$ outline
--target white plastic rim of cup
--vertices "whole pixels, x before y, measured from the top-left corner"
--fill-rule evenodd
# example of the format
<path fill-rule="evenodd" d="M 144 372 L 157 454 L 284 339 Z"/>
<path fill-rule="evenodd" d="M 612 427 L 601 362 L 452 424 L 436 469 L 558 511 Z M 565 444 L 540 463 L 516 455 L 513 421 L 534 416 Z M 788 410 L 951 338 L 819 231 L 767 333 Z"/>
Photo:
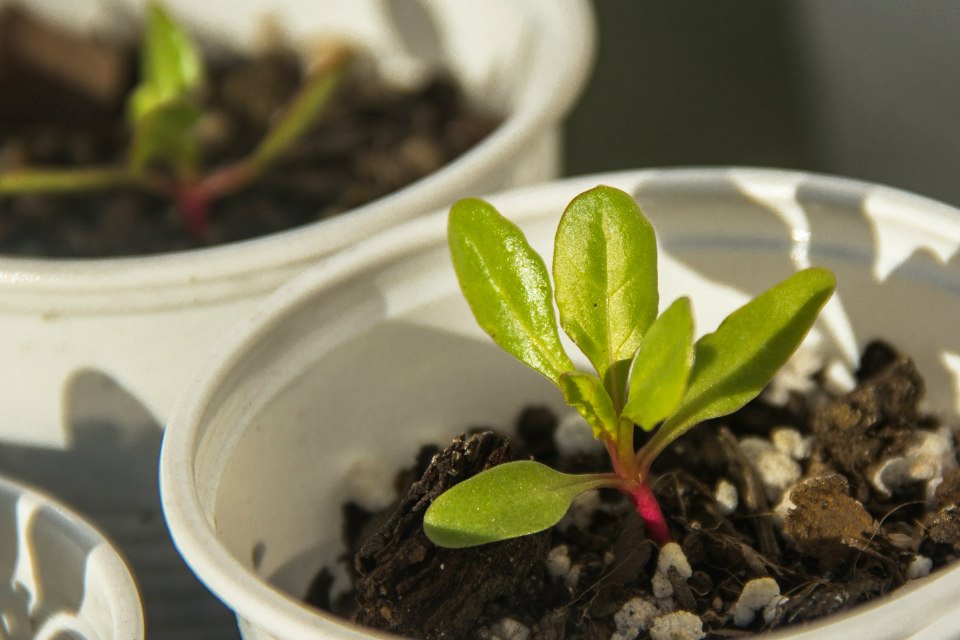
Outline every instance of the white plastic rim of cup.
<path fill-rule="evenodd" d="M 475 424 L 507 426 L 524 405 L 563 406 L 550 384 L 500 351 L 477 329 L 457 286 L 446 249 L 445 210 L 375 236 L 288 284 L 250 317 L 239 322 L 181 394 L 165 433 L 160 466 L 162 506 L 177 547 L 200 579 L 239 615 L 246 638 L 366 638 L 383 636 L 304 606 L 299 600 L 319 566 L 332 566 L 341 550 L 339 510 L 356 460 L 388 474 L 411 461 L 420 445 L 439 442 Z M 927 406 L 956 427 L 960 339 L 953 325 L 960 311 L 960 211 L 902 191 L 854 181 L 802 173 L 736 168 L 655 170 L 589 176 L 494 195 L 489 200 L 521 227 L 549 265 L 553 235 L 561 212 L 574 195 L 603 182 L 633 194 L 658 230 L 662 305 L 683 294 L 691 294 L 699 333 L 709 331 L 732 309 L 799 268 L 815 263 L 833 269 L 840 284 L 813 334 L 821 348 L 853 364 L 860 347 L 875 336 L 884 337 L 913 357 L 928 384 Z M 912 582 L 888 597 L 813 624 L 786 629 L 770 638 L 906 638 L 954 607 L 960 595 L 960 565 Z"/>
<path fill-rule="evenodd" d="M 554 178 L 559 170 L 560 123 L 582 90 L 594 62 L 595 20 L 588 0 L 494 0 L 476 4 L 441 1 L 321 0 L 306 3 L 299 0 L 169 0 L 166 4 L 187 23 L 242 44 L 254 43 L 262 18 L 288 32 L 295 43 L 309 44 L 311 38 L 331 30 L 357 41 L 385 60 L 385 73 L 442 61 L 472 97 L 504 114 L 502 124 L 475 147 L 431 175 L 389 195 L 338 216 L 274 235 L 217 247 L 145 257 L 83 260 L 43 260 L 0 256 L 0 318 L 4 327 L 0 358 L 6 365 L 0 373 L 0 441 L 17 441 L 51 447 L 64 447 L 70 422 L 69 387 L 73 373 L 91 370 L 105 374 L 136 399 L 162 425 L 182 380 L 221 331 L 290 277 L 334 252 L 397 223 L 432 210 L 465 193 L 485 191 Z M 69 3 L 30 0 L 27 4 L 82 25 L 93 25 L 104 16 L 123 15 L 112 1 L 84 0 Z M 418 42 L 434 42 L 431 51 L 418 51 Z M 141 0 L 120 0 L 141 11 Z M 405 16 L 403 8 L 418 10 Z"/>
<path fill-rule="evenodd" d="M 69 637 L 81 640 L 141 640 L 144 636 L 144 621 L 137 585 L 123 558 L 108 540 L 82 517 L 51 497 L 17 481 L 0 476 L 0 624 L 0 635 L 11 640 L 55 640 Z"/>

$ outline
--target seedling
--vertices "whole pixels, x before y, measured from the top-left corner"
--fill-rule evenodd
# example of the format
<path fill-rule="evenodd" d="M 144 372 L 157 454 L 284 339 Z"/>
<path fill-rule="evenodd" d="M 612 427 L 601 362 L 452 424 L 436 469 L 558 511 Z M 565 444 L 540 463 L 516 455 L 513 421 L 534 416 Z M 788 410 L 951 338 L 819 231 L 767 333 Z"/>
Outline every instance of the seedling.
<path fill-rule="evenodd" d="M 631 196 L 611 187 L 599 186 L 576 197 L 563 213 L 556 235 L 553 262 L 554 295 L 544 260 L 529 246 L 521 230 L 484 201 L 470 198 L 456 203 L 449 213 L 448 240 L 459 284 L 481 328 L 501 347 L 555 383 L 568 404 L 576 408 L 604 444 L 611 458 L 613 473 L 566 475 L 534 461 L 518 461 L 496 466 L 452 487 L 434 501 L 424 516 L 424 531 L 433 542 L 444 547 L 467 547 L 535 533 L 558 523 L 576 496 L 593 488 L 614 488 L 627 495 L 644 520 L 651 539 L 662 545 L 670 540 L 669 528 L 649 484 L 651 463 L 672 442 L 700 422 L 732 413 L 757 396 L 800 344 L 835 288 L 834 274 L 820 267 L 799 271 L 730 314 L 715 331 L 695 341 L 690 299 L 681 296 L 658 316 L 659 300 L 655 231 Z M 561 327 L 592 363 L 595 373 L 578 372 L 561 344 L 554 307 L 554 297 Z M 634 444 L 635 425 L 653 434 L 636 452 Z"/>
<path fill-rule="evenodd" d="M 167 196 L 176 203 L 194 234 L 202 235 L 207 225 L 212 202 L 245 187 L 263 173 L 315 120 L 327 102 L 351 55 L 345 48 L 334 49 L 320 62 L 253 151 L 246 157 L 204 172 L 200 165 L 200 150 L 193 130 L 204 114 L 200 97 L 204 74 L 202 58 L 186 32 L 156 3 L 149 8 L 140 58 L 140 81 L 127 98 L 127 115 L 132 134 L 125 164 L 118 166 L 75 168 L 33 168 L 0 174 L 0 196 L 30 193 L 66 193 L 128 187 L 142 188 Z"/>

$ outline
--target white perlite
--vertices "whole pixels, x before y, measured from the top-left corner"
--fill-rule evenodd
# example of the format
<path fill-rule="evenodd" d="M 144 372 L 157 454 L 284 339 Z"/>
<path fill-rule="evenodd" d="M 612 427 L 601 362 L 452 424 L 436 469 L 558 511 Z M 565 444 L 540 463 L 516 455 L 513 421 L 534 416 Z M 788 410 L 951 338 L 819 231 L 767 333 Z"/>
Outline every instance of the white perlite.
<path fill-rule="evenodd" d="M 657 617 L 652 624 L 650 631 L 651 640 L 700 640 L 705 637 L 701 619 L 694 614 L 686 611 L 676 611 Z"/>
<path fill-rule="evenodd" d="M 635 597 L 627 601 L 614 616 L 614 621 L 616 625 L 616 630 L 611 636 L 610 640 L 634 640 L 643 631 L 647 629 L 658 611 L 655 605 L 639 597 Z"/>
<path fill-rule="evenodd" d="M 571 412 L 559 419 L 554 438 L 558 449 L 561 455 L 572 455 L 580 453 L 590 453 L 601 450 L 603 446 L 601 442 L 593 437 L 592 429 L 579 413 Z"/>
<path fill-rule="evenodd" d="M 389 465 L 367 457 L 357 459 L 351 464 L 346 474 L 345 486 L 343 490 L 346 501 L 351 501 L 368 511 L 375 512 L 389 507 L 396 498 L 396 492 L 393 486 L 393 474 Z"/>
<path fill-rule="evenodd" d="M 571 568 L 571 561 L 567 545 L 559 545 L 551 549 L 547 556 L 545 563 L 548 574 L 555 580 L 560 580 L 565 579 Z"/>
<path fill-rule="evenodd" d="M 796 485 L 789 487 L 783 492 L 781 500 L 774 507 L 772 513 L 772 519 L 774 524 L 777 528 L 782 530 L 786 515 L 797 506 L 791 501 L 791 493 Z"/>
<path fill-rule="evenodd" d="M 511 618 L 507 617 L 492 626 L 490 630 L 491 634 L 490 640 L 528 640 L 531 632 L 529 628 L 521 623 Z"/>
<path fill-rule="evenodd" d="M 776 405 L 786 404 L 792 391 L 808 397 L 812 394 L 818 394 L 819 390 L 814 380 L 815 375 L 822 372 L 824 390 L 834 396 L 846 394 L 855 387 L 856 381 L 853 372 L 842 357 L 831 356 L 824 347 L 822 340 L 818 334 L 812 332 L 797 351 L 771 381 L 763 394 L 764 398 Z"/>
<path fill-rule="evenodd" d="M 906 570 L 906 578 L 910 580 L 924 577 L 930 574 L 933 564 L 932 559 L 922 555 L 916 555 L 911 561 Z"/>
<path fill-rule="evenodd" d="M 926 499 L 931 502 L 935 490 L 942 480 L 944 474 L 956 467 L 955 455 L 951 434 L 948 428 L 942 428 L 937 431 L 926 431 L 918 432 L 917 440 L 903 455 L 889 458 L 875 467 L 869 477 L 870 482 L 877 491 L 886 496 L 892 495 L 897 489 L 916 482 L 926 482 Z"/>
<path fill-rule="evenodd" d="M 818 342 L 812 333 L 804 344 L 784 365 L 777 373 L 764 392 L 764 398 L 777 405 L 783 405 L 789 400 L 790 392 L 796 392 L 806 395 L 814 389 L 813 377 L 821 367 L 823 363 L 823 357 L 820 351 Z"/>
<path fill-rule="evenodd" d="M 656 570 L 652 578 L 652 588 L 655 597 L 659 599 L 670 598 L 673 594 L 673 588 L 668 576 L 670 568 L 674 568 L 680 576 L 686 579 L 692 576 L 692 569 L 681 547 L 675 542 L 666 543 L 661 549 L 658 558 Z"/>
<path fill-rule="evenodd" d="M 831 360 L 824 368 L 824 387 L 827 392 L 835 396 L 845 395 L 854 389 L 856 385 L 856 379 L 853 373 L 847 365 L 839 360 Z"/>
<path fill-rule="evenodd" d="M 733 610 L 733 616 L 734 624 L 739 627 L 747 627 L 752 623 L 757 612 L 779 602 L 780 596 L 780 587 L 774 579 L 769 577 L 764 577 L 751 580 L 745 584 L 743 589 Z"/>
<path fill-rule="evenodd" d="M 586 530 L 589 526 L 595 513 L 600 506 L 601 503 L 599 491 L 595 489 L 583 493 L 576 497 L 572 502 L 568 511 L 560 521 L 559 526 L 561 529 L 565 529 L 572 525 L 582 530 Z"/>
<path fill-rule="evenodd" d="M 803 436 L 798 430 L 788 427 L 777 427 L 772 430 L 770 437 L 771 441 L 775 448 L 794 459 L 799 461 L 806 460 L 812 454 L 813 438 Z"/>
<path fill-rule="evenodd" d="M 802 470 L 800 466 L 793 458 L 777 448 L 769 441 L 765 439 L 753 436 L 742 438 L 739 442 L 743 454 L 757 473 L 763 485 L 768 498 L 772 502 L 779 501 L 785 489 L 795 483 L 802 476 Z"/>
<path fill-rule="evenodd" d="M 720 479 L 716 484 L 714 492 L 714 497 L 720 511 L 724 515 L 730 515 L 736 510 L 738 503 L 738 492 L 736 487 L 733 483 L 726 479 Z"/>
<path fill-rule="evenodd" d="M 564 584 L 571 592 L 575 589 L 579 583 L 582 573 L 582 565 L 576 564 L 571 566 L 571 567 L 564 579 Z"/>

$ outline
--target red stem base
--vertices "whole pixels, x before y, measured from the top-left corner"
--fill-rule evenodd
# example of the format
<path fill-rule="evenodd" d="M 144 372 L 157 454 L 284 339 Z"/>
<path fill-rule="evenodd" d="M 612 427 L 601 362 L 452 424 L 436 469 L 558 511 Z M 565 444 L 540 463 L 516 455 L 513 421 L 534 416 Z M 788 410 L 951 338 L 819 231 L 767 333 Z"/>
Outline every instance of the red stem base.
<path fill-rule="evenodd" d="M 174 197 L 178 207 L 181 211 L 191 233 L 200 239 L 205 235 L 209 221 L 210 199 L 201 189 L 193 187 L 182 187 L 175 192 Z"/>
<path fill-rule="evenodd" d="M 648 482 L 644 483 L 631 489 L 628 494 L 637 511 L 643 519 L 649 536 L 659 547 L 671 541 L 671 537 L 666 520 Z"/>

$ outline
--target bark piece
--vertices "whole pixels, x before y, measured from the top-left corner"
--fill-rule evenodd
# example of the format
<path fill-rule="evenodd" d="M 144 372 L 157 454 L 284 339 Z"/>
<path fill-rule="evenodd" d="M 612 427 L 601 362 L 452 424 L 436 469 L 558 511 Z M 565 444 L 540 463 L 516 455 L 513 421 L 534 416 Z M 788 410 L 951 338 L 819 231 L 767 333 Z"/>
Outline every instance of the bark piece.
<path fill-rule="evenodd" d="M 355 559 L 358 610 L 355 619 L 362 624 L 405 636 L 430 639 L 467 637 L 489 601 L 510 597 L 543 582 L 543 569 L 548 548 L 549 534 L 534 535 L 468 549 L 455 550 L 438 548 L 427 539 L 422 528 L 423 515 L 433 499 L 452 486 L 490 467 L 511 460 L 509 443 L 505 438 L 486 432 L 467 438 L 457 438 L 452 445 L 436 456 L 420 480 L 413 485 L 385 524 L 363 543 Z"/>
<path fill-rule="evenodd" d="M 718 439 L 729 462 L 744 509 L 751 517 L 760 550 L 771 562 L 780 561 L 780 549 L 775 535 L 771 508 L 756 471 L 745 457 L 742 450 L 732 432 L 727 427 L 721 427 L 718 431 Z"/>

